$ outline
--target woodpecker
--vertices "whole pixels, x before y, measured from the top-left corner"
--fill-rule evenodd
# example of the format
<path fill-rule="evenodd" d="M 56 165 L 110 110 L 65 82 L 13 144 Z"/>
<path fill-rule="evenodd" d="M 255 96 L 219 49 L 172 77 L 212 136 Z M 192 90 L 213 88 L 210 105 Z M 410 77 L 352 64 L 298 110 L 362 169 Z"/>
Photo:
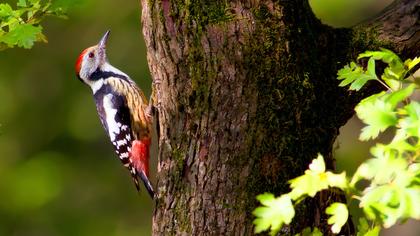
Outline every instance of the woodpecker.
<path fill-rule="evenodd" d="M 79 56 L 75 65 L 77 77 L 91 88 L 101 123 L 114 147 L 115 151 L 123 165 L 129 170 L 137 190 L 140 191 L 139 182 L 139 177 L 143 182 L 152 199 L 155 195 L 152 185 L 149 180 L 149 152 L 151 141 L 152 120 L 151 109 L 143 92 L 129 76 L 111 65 L 108 61 L 106 54 L 106 44 L 111 31 L 107 31 L 97 45 L 85 49 Z"/>

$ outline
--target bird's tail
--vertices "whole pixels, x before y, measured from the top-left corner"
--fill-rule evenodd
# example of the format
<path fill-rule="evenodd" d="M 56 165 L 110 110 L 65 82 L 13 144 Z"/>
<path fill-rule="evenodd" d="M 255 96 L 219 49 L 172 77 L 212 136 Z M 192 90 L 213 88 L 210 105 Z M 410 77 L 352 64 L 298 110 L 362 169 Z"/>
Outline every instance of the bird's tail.
<path fill-rule="evenodd" d="M 138 175 L 143 182 L 145 187 L 147 190 L 149 194 L 152 198 L 153 200 L 155 197 L 155 193 L 152 185 L 148 178 L 144 173 L 145 172 L 138 172 Z"/>
<path fill-rule="evenodd" d="M 149 165 L 150 149 L 150 145 L 151 143 L 150 138 L 144 138 L 142 139 L 133 141 L 132 146 L 131 154 L 132 162 L 136 171 L 137 176 L 143 181 L 144 185 L 146 188 L 151 197 L 154 198 L 155 195 L 152 184 L 149 180 Z M 138 182 L 136 182 L 136 187 L 138 187 Z"/>

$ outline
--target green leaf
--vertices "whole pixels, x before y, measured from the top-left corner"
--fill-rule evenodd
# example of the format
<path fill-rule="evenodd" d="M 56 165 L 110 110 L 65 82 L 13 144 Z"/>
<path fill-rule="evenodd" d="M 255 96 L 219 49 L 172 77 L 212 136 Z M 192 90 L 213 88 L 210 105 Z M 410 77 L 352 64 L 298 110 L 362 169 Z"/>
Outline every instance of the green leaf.
<path fill-rule="evenodd" d="M 368 231 L 369 229 L 369 225 L 366 218 L 362 217 L 360 217 L 359 220 L 359 222 L 357 226 L 357 236 L 361 236 L 365 235 Z"/>
<path fill-rule="evenodd" d="M 368 218 L 382 223 L 385 228 L 388 228 L 394 225 L 398 220 L 405 220 L 409 218 L 420 219 L 420 214 L 418 210 L 420 206 L 420 189 L 419 184 L 411 184 L 416 175 L 420 174 L 416 172 L 412 174 L 409 169 L 395 171 L 393 180 L 391 180 L 387 183 L 382 185 L 376 186 L 372 184 L 371 186 L 365 189 L 364 194 L 361 199 L 360 204 Z M 401 179 L 407 179 L 408 181 L 405 180 L 401 181 Z M 404 158 L 398 158 L 399 160 Z M 402 184 L 401 182 L 407 182 Z"/>
<path fill-rule="evenodd" d="M 375 64 L 375 60 L 372 58 L 370 58 L 368 62 L 367 71 L 369 75 L 374 76 L 376 77 Z"/>
<path fill-rule="evenodd" d="M 0 19 L 2 20 L 6 20 L 10 17 L 14 15 L 14 12 L 10 5 L 5 3 L 1 3 L 3 4 L 0 4 Z"/>
<path fill-rule="evenodd" d="M 420 220 L 420 188 L 418 182 L 416 186 L 417 187 L 414 187 L 406 189 L 404 197 L 406 202 L 406 208 L 404 212 L 403 217 L 408 218 L 413 218 L 417 220 Z"/>
<path fill-rule="evenodd" d="M 401 89 L 399 90 L 386 95 L 383 99 L 391 104 L 392 108 L 394 108 L 401 102 L 410 96 L 413 92 L 416 87 L 414 84 L 412 84 L 406 87 L 407 88 Z"/>
<path fill-rule="evenodd" d="M 337 72 L 337 79 L 339 80 L 343 79 L 343 81 L 338 85 L 342 87 L 343 87 L 349 84 L 355 80 L 354 74 L 363 74 L 363 69 L 353 62 L 349 63 L 351 64 L 345 66 Z"/>
<path fill-rule="evenodd" d="M 28 0 L 32 6 L 36 6 L 34 7 L 39 8 L 41 3 L 41 0 Z M 49 2 L 45 3 L 45 4 L 49 4 L 47 3 Z"/>
<path fill-rule="evenodd" d="M 387 206 L 386 202 L 393 198 L 393 190 L 390 186 L 386 185 L 381 185 L 383 186 L 367 188 L 365 192 L 360 201 L 360 206 L 364 211 L 368 218 L 372 220 L 378 219 L 383 221 L 384 217 L 383 213 L 387 210 Z M 393 221 L 397 221 L 395 217 L 393 217 Z M 392 217 L 390 214 L 388 217 Z"/>
<path fill-rule="evenodd" d="M 321 173 L 325 172 L 325 163 L 322 155 L 320 154 L 318 154 L 317 158 L 313 160 L 309 166 L 309 169 L 315 173 Z"/>
<path fill-rule="evenodd" d="M 389 73 L 387 73 L 387 69 L 389 68 L 385 68 L 385 72 L 382 74 L 381 78 L 391 89 L 391 90 L 395 91 L 399 90 L 402 86 L 402 82 L 394 77 L 389 75 Z"/>
<path fill-rule="evenodd" d="M 393 126 L 397 123 L 397 118 L 396 113 L 394 110 L 395 107 L 390 103 L 386 101 L 387 97 L 384 92 L 376 94 L 362 100 L 355 108 L 357 115 L 367 126 L 364 127 L 359 138 L 361 140 L 368 140 L 372 138 L 376 138 L 379 134 L 388 128 L 388 127 Z"/>
<path fill-rule="evenodd" d="M 375 60 L 381 60 L 386 63 L 389 64 L 393 64 L 391 63 L 398 64 L 398 63 L 402 66 L 403 64 L 401 60 L 398 55 L 397 55 L 393 52 L 390 50 L 383 48 L 381 48 L 381 51 L 367 51 L 363 53 L 359 54 L 358 59 L 369 57 L 371 57 Z"/>
<path fill-rule="evenodd" d="M 375 76 L 365 74 L 361 74 L 363 75 L 358 76 L 358 78 L 350 85 L 349 90 L 353 90 L 357 91 L 361 89 L 369 80 L 375 80 L 378 78 Z"/>
<path fill-rule="evenodd" d="M 338 85 L 342 87 L 349 85 L 347 84 L 351 84 L 349 89 L 352 90 L 360 90 L 361 87 L 368 81 L 377 79 L 376 74 L 373 74 L 375 75 L 365 73 L 362 67 L 358 66 L 356 63 L 352 62 L 348 65 L 347 65 L 342 69 L 338 71 L 337 75 L 337 79 L 340 80 L 344 80 Z"/>
<path fill-rule="evenodd" d="M 398 123 L 402 133 L 403 133 L 405 138 L 414 137 L 420 137 L 420 103 L 413 101 L 411 103 L 407 105 L 403 108 L 399 110 L 400 115 L 401 114 L 405 115 L 407 116 L 401 118 Z M 419 139 L 417 143 L 420 143 Z"/>
<path fill-rule="evenodd" d="M 308 227 L 304 229 L 300 234 L 296 234 L 295 236 L 323 236 L 322 232 L 319 229 L 315 227 L 312 232 L 310 227 Z"/>
<path fill-rule="evenodd" d="M 376 157 L 369 159 L 360 165 L 354 174 L 350 183 L 350 186 L 355 187 L 356 183 L 362 179 L 365 179 L 371 181 L 373 187 L 380 185 L 392 183 L 397 185 L 401 187 L 405 187 L 410 186 L 412 182 L 415 175 L 408 171 L 409 166 L 407 160 L 399 156 L 397 151 L 391 148 L 390 149 L 388 145 L 378 144 L 375 147 L 371 148 L 372 155 Z"/>
<path fill-rule="evenodd" d="M 346 189 L 348 185 L 348 181 L 346 177 L 346 173 L 344 172 L 343 172 L 340 174 L 335 174 L 331 172 L 326 172 L 328 184 L 331 187 L 336 187 L 341 189 L 344 190 Z"/>
<path fill-rule="evenodd" d="M 26 0 L 18 0 L 17 5 L 19 7 L 27 7 L 27 5 Z"/>
<path fill-rule="evenodd" d="M 379 185 L 389 183 L 395 180 L 396 177 L 399 177 L 402 172 L 406 171 L 408 164 L 407 160 L 402 158 L 398 158 L 397 153 L 393 150 L 389 149 L 386 145 L 381 144 L 377 144 L 375 147 L 371 148 L 371 154 L 377 158 L 370 159 L 365 162 L 360 166 L 362 171 L 359 172 L 359 169 L 356 171 L 355 176 L 360 173 L 365 179 L 372 180 L 374 184 Z"/>
<path fill-rule="evenodd" d="M 260 233 L 266 230 L 270 229 L 270 234 L 275 235 L 279 231 L 283 224 L 289 224 L 293 218 L 295 214 L 294 208 L 292 202 L 290 198 L 287 194 L 279 197 L 275 199 L 274 194 L 266 193 L 257 196 L 257 199 L 263 206 L 256 208 L 253 212 L 254 216 L 258 217 L 252 222 L 255 226 L 255 233 Z"/>
<path fill-rule="evenodd" d="M 4 35 L 0 38 L 0 42 L 2 42 L 6 43 L 9 47 L 13 47 L 15 45 L 25 48 L 31 48 L 41 33 L 42 27 L 40 26 L 35 26 L 28 24 L 20 24 L 22 25 L 18 25 L 12 30 L 8 33 Z"/>
<path fill-rule="evenodd" d="M 347 222 L 348 216 L 348 210 L 346 205 L 342 203 L 337 203 L 337 202 L 332 204 L 326 209 L 326 213 L 332 216 L 328 219 L 328 224 L 332 224 L 331 231 L 336 234 L 338 234 L 341 230 L 342 226 Z"/>
<path fill-rule="evenodd" d="M 379 226 L 375 226 L 374 228 L 367 231 L 364 235 L 365 236 L 379 236 L 380 231 L 380 227 Z"/>
<path fill-rule="evenodd" d="M 357 227 L 357 236 L 379 236 L 380 228 L 378 225 L 376 225 L 372 228 L 370 227 L 368 222 L 366 218 L 362 217 L 360 218 L 359 219 L 359 223 Z"/>
<path fill-rule="evenodd" d="M 293 200 L 296 200 L 303 196 L 307 195 L 313 197 L 314 197 L 316 193 L 324 189 L 328 189 L 328 177 L 325 172 L 325 163 L 322 156 L 318 154 L 318 158 L 313 160 L 311 164 L 309 169 L 305 171 L 305 174 L 289 181 L 291 189 L 290 196 Z"/>
<path fill-rule="evenodd" d="M 299 176 L 289 181 L 292 190 L 289 194 L 293 200 L 297 200 L 302 197 L 306 195 L 314 197 L 316 193 L 329 187 L 336 187 L 344 189 L 348 186 L 348 182 L 346 178 L 345 172 L 339 174 L 335 174 L 331 172 L 325 172 L 325 163 L 322 155 L 318 154 L 317 158 L 313 160 L 309 166 L 309 169 L 305 171 L 304 175 Z"/>
<path fill-rule="evenodd" d="M 416 57 L 413 59 L 407 59 L 404 63 L 405 67 L 406 65 L 407 71 L 409 71 L 415 67 L 419 62 L 420 64 L 420 57 Z"/>
<path fill-rule="evenodd" d="M 359 138 L 362 140 L 366 140 L 377 137 L 379 133 L 385 131 L 388 127 L 396 125 L 398 120 L 397 118 L 395 109 L 398 104 L 412 94 L 415 88 L 415 85 L 411 85 L 403 89 L 387 94 L 384 92 L 376 94 L 364 99 L 357 105 L 355 109 L 358 116 L 367 126 L 362 129 L 362 132 Z"/>
<path fill-rule="evenodd" d="M 371 59 L 377 60 L 381 60 L 389 65 L 386 69 L 385 67 L 384 75 L 386 75 L 382 77 L 387 84 L 395 84 L 391 81 L 394 80 L 402 80 L 406 72 L 404 65 L 400 58 L 393 52 L 387 49 L 381 48 L 381 51 L 368 51 L 359 55 L 358 59 L 368 57 Z"/>

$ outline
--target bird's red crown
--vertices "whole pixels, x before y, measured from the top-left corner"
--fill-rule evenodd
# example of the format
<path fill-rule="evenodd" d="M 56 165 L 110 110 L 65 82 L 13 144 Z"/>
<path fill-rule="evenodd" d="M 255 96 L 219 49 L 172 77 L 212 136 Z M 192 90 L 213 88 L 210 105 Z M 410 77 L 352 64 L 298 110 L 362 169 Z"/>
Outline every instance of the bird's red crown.
<path fill-rule="evenodd" d="M 78 75 L 80 73 L 82 61 L 84 56 L 89 48 L 88 48 L 84 50 L 83 50 L 81 54 L 79 56 L 76 62 L 75 66 L 76 74 Z"/>

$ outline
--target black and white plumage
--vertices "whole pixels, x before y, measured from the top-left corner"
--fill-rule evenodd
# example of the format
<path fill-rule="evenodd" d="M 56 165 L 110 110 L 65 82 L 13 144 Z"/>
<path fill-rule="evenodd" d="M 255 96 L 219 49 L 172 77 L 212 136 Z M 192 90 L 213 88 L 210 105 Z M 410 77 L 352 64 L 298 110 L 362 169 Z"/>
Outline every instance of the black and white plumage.
<path fill-rule="evenodd" d="M 78 78 L 90 87 L 93 93 L 98 113 L 102 124 L 107 133 L 116 153 L 125 167 L 129 169 L 130 172 L 137 189 L 139 190 L 139 183 L 138 178 L 142 179 L 146 188 L 151 196 L 154 197 L 154 193 L 153 188 L 148 178 L 148 174 L 149 148 L 151 140 L 151 128 L 152 122 L 151 117 L 146 114 L 149 108 L 148 103 L 143 93 L 131 79 L 127 75 L 108 63 L 105 47 L 107 39 L 109 35 L 109 30 L 103 37 L 98 45 L 85 49 L 80 55 L 76 64 L 76 70 Z"/>

